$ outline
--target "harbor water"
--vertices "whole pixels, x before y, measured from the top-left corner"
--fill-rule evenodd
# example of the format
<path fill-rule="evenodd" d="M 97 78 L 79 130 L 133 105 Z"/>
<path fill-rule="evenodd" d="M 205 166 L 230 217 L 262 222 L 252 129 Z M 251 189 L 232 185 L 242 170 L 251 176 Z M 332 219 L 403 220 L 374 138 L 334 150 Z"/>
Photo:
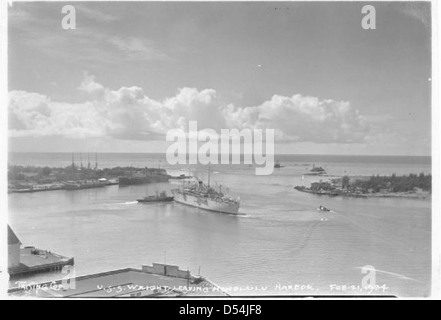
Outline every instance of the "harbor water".
<path fill-rule="evenodd" d="M 64 190 L 8 195 L 9 223 L 24 245 L 30 245 L 75 258 L 76 276 L 155 262 L 177 265 L 195 274 L 199 272 L 232 295 L 266 295 L 369 294 L 360 290 L 366 269 L 375 270 L 376 295 L 425 296 L 430 295 L 431 267 L 431 199 L 381 198 L 351 198 L 320 196 L 296 191 L 293 187 L 297 185 L 309 186 L 310 182 L 332 177 L 304 176 L 313 164 L 324 167 L 330 176 L 353 175 L 431 173 L 430 157 L 416 157 L 285 156 L 276 157 L 284 167 L 276 170 L 269 176 L 256 176 L 253 165 L 211 165 L 211 183 L 228 187 L 231 195 L 240 196 L 241 205 L 238 216 L 215 213 L 171 202 L 142 204 L 135 200 L 155 191 L 170 190 L 177 186 L 169 183 L 129 186 L 109 186 L 102 188 L 69 191 Z M 132 154 L 98 154 L 99 167 L 134 166 L 162 167 L 175 174 L 191 172 L 201 179 L 206 179 L 206 169 L 200 166 L 169 166 L 164 155 Z M 63 153 L 47 154 L 18 154 L 10 154 L 9 164 L 57 167 L 69 166 L 72 155 Z M 62 278 L 62 274 L 38 274 L 23 281 L 43 281 Z M 332 213 L 316 211 L 320 205 L 330 208 Z"/>

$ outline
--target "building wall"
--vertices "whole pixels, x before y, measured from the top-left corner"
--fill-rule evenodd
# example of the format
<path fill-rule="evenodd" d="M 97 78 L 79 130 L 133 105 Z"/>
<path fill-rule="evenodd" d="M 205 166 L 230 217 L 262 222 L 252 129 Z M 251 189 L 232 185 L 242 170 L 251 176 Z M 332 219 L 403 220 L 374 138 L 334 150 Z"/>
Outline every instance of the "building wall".
<path fill-rule="evenodd" d="M 177 272 L 177 277 L 182 278 L 188 278 L 190 277 L 190 273 L 189 271 L 185 271 L 178 269 Z"/>
<path fill-rule="evenodd" d="M 19 266 L 20 262 L 20 245 L 18 242 L 17 244 L 9 245 L 8 246 L 8 268 L 15 267 Z"/>
<path fill-rule="evenodd" d="M 150 266 L 144 265 L 142 267 L 142 271 L 155 274 L 156 273 L 154 268 L 152 267 L 154 266 Z"/>
<path fill-rule="evenodd" d="M 183 278 L 187 278 L 190 272 L 186 271 L 180 270 L 178 266 L 168 265 L 153 263 L 153 266 L 145 266 L 147 265 L 142 266 L 142 270 L 145 272 L 156 274 L 164 275 L 164 271 L 165 271 L 167 276 Z"/>

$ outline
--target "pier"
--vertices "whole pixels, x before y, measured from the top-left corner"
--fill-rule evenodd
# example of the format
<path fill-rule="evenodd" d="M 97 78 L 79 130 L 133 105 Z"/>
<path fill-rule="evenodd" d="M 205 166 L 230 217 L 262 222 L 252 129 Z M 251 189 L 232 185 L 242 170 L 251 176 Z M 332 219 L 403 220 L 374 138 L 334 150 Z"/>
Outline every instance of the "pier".
<path fill-rule="evenodd" d="M 14 278 L 27 275 L 46 272 L 61 271 L 64 266 L 69 265 L 74 265 L 74 258 L 70 258 L 59 255 L 46 250 L 42 250 L 34 247 L 26 247 L 20 249 L 20 263 L 16 266 L 8 268 L 8 272 L 11 278 L 14 277 Z"/>
<path fill-rule="evenodd" d="M 61 270 L 65 265 L 74 265 L 74 259 L 59 255 L 46 250 L 42 250 L 31 246 L 21 248 L 21 242 L 9 225 L 8 226 L 8 273 L 12 279 L 13 278 L 39 273 L 57 271 Z"/>

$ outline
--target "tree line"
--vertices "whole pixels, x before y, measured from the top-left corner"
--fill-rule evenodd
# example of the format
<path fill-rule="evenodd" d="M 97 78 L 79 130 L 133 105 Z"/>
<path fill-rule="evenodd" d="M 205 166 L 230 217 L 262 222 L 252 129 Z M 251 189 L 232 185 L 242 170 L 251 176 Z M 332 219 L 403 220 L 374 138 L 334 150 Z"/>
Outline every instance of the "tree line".
<path fill-rule="evenodd" d="M 395 174 L 388 176 L 373 175 L 367 180 L 356 180 L 351 183 L 344 179 L 342 181 L 342 188 L 350 189 L 352 188 L 357 189 L 361 189 L 366 191 L 371 190 L 374 192 L 378 192 L 383 189 L 394 192 L 404 192 L 413 191 L 417 188 L 427 191 L 431 192 L 432 174 L 427 174 L 421 173 L 419 174 L 413 174 L 398 176 Z"/>

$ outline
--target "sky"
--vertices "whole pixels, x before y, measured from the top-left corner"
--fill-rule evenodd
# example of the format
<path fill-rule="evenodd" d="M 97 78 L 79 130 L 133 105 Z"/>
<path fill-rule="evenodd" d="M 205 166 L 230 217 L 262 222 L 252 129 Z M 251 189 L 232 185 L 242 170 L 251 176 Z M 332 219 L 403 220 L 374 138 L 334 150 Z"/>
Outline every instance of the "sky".
<path fill-rule="evenodd" d="M 259 2 L 250 3 L 218 2 L 214 3 L 122 2 L 87 3 L 83 2 L 15 2 L 8 10 L 8 91 L 9 150 L 16 152 L 164 152 L 169 145 L 164 138 L 170 129 L 187 130 L 189 121 L 198 120 L 198 128 L 224 129 L 275 129 L 277 154 L 431 155 L 431 56 L 430 3 L 374 3 L 376 11 L 376 30 L 366 30 L 361 27 L 362 7 L 367 3 Z M 66 30 L 61 27 L 62 6 L 73 3 L 76 13 L 76 30 Z"/>

